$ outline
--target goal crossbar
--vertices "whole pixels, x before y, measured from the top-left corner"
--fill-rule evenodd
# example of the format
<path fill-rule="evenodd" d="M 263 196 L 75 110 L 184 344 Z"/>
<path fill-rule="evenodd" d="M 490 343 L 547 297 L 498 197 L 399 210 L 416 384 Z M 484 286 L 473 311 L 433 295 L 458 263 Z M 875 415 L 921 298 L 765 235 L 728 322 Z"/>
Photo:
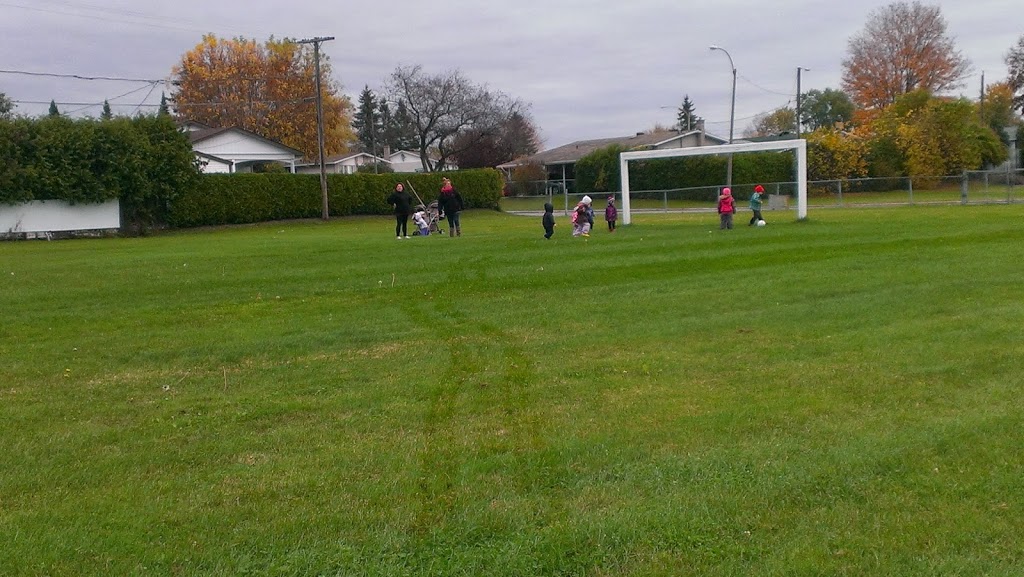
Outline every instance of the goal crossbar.
<path fill-rule="evenodd" d="M 717 155 L 753 152 L 795 150 L 797 165 L 797 217 L 801 220 L 805 219 L 807 214 L 807 173 L 806 140 L 800 139 L 757 143 L 730 144 L 700 147 L 663 149 L 620 153 L 620 166 L 622 201 L 622 220 L 627 226 L 631 221 L 629 177 L 629 161 L 705 155 Z"/>

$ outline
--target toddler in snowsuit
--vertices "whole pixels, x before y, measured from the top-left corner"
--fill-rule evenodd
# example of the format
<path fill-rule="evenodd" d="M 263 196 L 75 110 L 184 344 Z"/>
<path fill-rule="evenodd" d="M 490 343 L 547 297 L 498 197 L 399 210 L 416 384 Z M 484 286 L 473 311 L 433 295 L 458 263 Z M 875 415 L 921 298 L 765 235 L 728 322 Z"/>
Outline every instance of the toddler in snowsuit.
<path fill-rule="evenodd" d="M 542 223 L 545 233 L 544 237 L 549 240 L 554 233 L 555 221 L 553 211 L 553 207 L 552 203 L 545 203 L 544 206 L 545 212 L 543 216 Z"/>
<path fill-rule="evenodd" d="M 732 197 L 730 188 L 724 188 L 718 200 L 718 212 L 720 215 L 720 230 L 733 229 L 733 216 L 736 211 L 734 198 Z"/>
<path fill-rule="evenodd" d="M 614 196 L 609 196 L 607 206 L 605 210 L 605 218 L 607 222 L 609 232 L 615 232 L 617 217 L 617 209 L 614 203 L 615 201 Z"/>

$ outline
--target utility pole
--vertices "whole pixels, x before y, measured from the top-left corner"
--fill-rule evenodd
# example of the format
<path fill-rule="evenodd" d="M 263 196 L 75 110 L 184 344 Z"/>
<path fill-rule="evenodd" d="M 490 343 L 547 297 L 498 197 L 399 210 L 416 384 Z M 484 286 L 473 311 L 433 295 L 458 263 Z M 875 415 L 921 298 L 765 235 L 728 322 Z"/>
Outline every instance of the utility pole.
<path fill-rule="evenodd" d="M 371 139 L 371 153 L 373 158 L 374 168 L 374 173 L 378 174 L 378 167 L 376 151 L 377 151 L 375 138 L 376 134 L 375 127 L 374 108 L 377 104 L 371 101 L 370 117 Z"/>
<path fill-rule="evenodd" d="M 708 48 L 713 51 L 717 50 L 725 53 L 729 60 L 730 66 L 732 73 L 732 89 L 730 113 L 729 145 L 733 143 L 735 112 L 736 86 L 737 70 L 729 52 L 726 49 L 716 45 L 712 45 Z M 733 154 L 730 152 L 727 159 L 727 177 L 726 175 L 727 186 L 732 186 L 733 160 Z"/>
<path fill-rule="evenodd" d="M 984 71 L 982 71 L 981 74 L 980 105 L 979 110 L 980 114 L 980 118 L 983 123 L 985 118 L 984 112 L 985 96 L 985 82 Z"/>
<path fill-rule="evenodd" d="M 799 141 L 801 137 L 801 71 L 808 71 L 811 69 L 797 66 L 797 82 L 796 105 L 796 137 Z"/>
<path fill-rule="evenodd" d="M 322 97 L 320 65 L 320 44 L 325 41 L 332 41 L 335 37 L 314 37 L 316 38 L 300 40 L 297 44 L 313 44 L 314 50 L 316 101 L 317 127 L 320 179 L 322 195 L 322 220 L 329 220 L 329 207 L 325 157 L 324 131 Z"/>

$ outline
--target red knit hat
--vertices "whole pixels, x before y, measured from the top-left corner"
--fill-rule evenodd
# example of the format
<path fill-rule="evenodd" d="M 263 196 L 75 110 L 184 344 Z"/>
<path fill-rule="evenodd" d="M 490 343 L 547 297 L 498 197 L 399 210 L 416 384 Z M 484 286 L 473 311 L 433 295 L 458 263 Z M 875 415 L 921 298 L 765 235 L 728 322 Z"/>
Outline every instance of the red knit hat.
<path fill-rule="evenodd" d="M 754 187 L 754 191 L 758 193 L 763 193 L 764 191 L 764 187 L 759 184 Z"/>

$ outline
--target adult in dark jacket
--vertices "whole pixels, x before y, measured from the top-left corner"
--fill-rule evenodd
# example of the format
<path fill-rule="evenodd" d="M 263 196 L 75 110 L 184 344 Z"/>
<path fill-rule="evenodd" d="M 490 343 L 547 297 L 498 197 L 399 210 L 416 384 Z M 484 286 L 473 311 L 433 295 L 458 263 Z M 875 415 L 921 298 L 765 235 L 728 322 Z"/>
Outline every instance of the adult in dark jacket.
<path fill-rule="evenodd" d="M 388 197 L 387 203 L 393 205 L 396 221 L 396 238 L 400 239 L 404 238 L 408 238 L 407 227 L 409 215 L 411 213 L 412 199 L 408 192 L 405 191 L 402 183 L 398 183 L 395 188 L 394 192 Z"/>
<path fill-rule="evenodd" d="M 463 202 L 462 198 L 446 176 L 442 181 L 442 185 L 438 199 L 438 206 L 440 213 L 446 216 L 449 227 L 449 236 L 461 236 L 460 212 L 463 208 Z"/>

